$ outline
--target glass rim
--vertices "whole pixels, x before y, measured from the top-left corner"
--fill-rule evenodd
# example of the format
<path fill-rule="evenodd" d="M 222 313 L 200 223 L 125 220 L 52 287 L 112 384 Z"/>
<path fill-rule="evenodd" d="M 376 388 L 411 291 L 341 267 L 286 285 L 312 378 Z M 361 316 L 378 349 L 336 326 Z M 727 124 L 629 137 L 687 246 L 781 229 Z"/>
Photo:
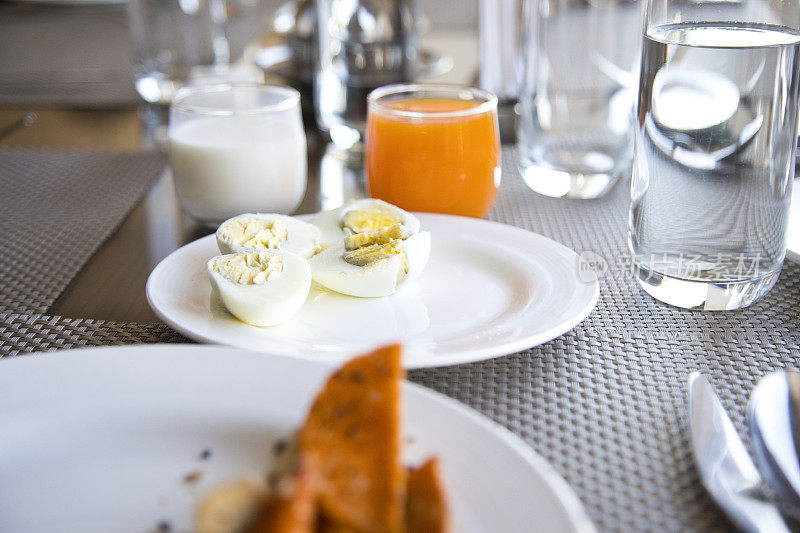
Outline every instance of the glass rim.
<path fill-rule="evenodd" d="M 246 83 L 226 83 L 203 85 L 190 85 L 177 90 L 170 105 L 171 109 L 178 109 L 185 112 L 199 115 L 218 116 L 253 115 L 270 112 L 283 111 L 299 105 L 300 99 L 300 93 L 295 89 L 287 86 L 244 82 Z M 229 92 L 242 89 L 255 90 L 260 93 L 267 94 L 282 94 L 285 98 L 277 103 L 260 105 L 245 109 L 216 109 L 190 104 L 184 100 L 192 97 L 205 94 Z"/>
<path fill-rule="evenodd" d="M 496 111 L 498 102 L 497 96 L 489 91 L 475 87 L 453 84 L 393 84 L 380 87 L 370 92 L 367 97 L 368 111 L 377 110 L 397 116 L 411 118 L 440 118 L 459 117 L 476 115 L 492 111 Z M 474 106 L 469 108 L 450 111 L 438 112 L 412 111 L 396 109 L 382 104 L 379 100 L 388 96 L 416 92 L 437 92 L 457 94 L 468 92 L 474 101 L 481 102 Z"/>

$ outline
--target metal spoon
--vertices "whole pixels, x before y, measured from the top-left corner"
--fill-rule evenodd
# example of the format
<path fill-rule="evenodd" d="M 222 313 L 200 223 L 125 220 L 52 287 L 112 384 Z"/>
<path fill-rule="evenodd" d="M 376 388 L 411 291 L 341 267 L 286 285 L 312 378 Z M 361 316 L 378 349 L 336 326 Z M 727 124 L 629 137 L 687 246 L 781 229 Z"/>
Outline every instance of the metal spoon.
<path fill-rule="evenodd" d="M 761 379 L 751 395 L 748 407 L 748 418 L 753 449 L 759 467 L 767 483 L 783 502 L 787 504 L 785 510 L 796 518 L 800 519 L 800 457 L 798 453 L 800 441 L 800 373 L 791 371 L 772 373 Z"/>

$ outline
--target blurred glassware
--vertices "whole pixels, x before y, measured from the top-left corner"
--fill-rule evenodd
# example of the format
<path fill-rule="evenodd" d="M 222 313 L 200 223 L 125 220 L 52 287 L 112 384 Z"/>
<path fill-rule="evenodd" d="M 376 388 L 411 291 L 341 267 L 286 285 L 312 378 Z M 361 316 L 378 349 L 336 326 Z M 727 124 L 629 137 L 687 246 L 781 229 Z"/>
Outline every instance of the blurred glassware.
<path fill-rule="evenodd" d="M 480 68 L 479 77 L 480 87 L 497 95 L 499 101 L 516 100 L 518 95 L 519 51 L 520 19 L 521 0 L 480 0 L 479 7 Z"/>
<path fill-rule="evenodd" d="M 407 210 L 444 213 L 464 216 L 483 217 L 492 208 L 500 182 L 500 145 L 497 116 L 497 97 L 481 89 L 450 85 L 418 84 L 399 84 L 378 88 L 369 95 L 365 163 L 370 196 L 384 200 Z"/>
<path fill-rule="evenodd" d="M 217 65 L 229 64 L 230 50 L 223 28 L 226 17 L 225 0 L 185 0 L 175 1 L 153 0 L 129 0 L 128 9 L 136 90 L 146 102 L 168 105 L 176 90 L 185 84 L 198 69 L 207 69 Z"/>
<path fill-rule="evenodd" d="M 268 25 L 268 32 L 248 50 L 247 54 L 256 65 L 262 69 L 269 79 L 276 79 L 300 91 L 304 123 L 307 129 L 318 127 L 314 115 L 314 101 L 313 86 L 319 48 L 316 0 L 290 0 L 278 8 L 270 18 Z M 454 66 L 452 58 L 430 50 L 421 49 L 417 51 L 417 63 L 414 78 L 438 76 L 447 72 Z M 429 19 L 418 13 L 415 23 L 418 35 L 424 34 L 430 26 Z"/>
<path fill-rule="evenodd" d="M 291 0 L 277 9 L 272 19 L 272 29 L 275 34 L 283 37 L 285 45 L 289 48 L 285 58 L 284 71 L 291 72 L 294 78 L 311 88 L 317 63 L 318 49 L 317 30 L 317 13 L 316 0 Z"/>
<path fill-rule="evenodd" d="M 640 12 L 636 0 L 524 0 L 522 41 L 523 75 L 520 91 L 520 119 L 517 133 L 521 172 L 529 187 L 542 194 L 555 197 L 595 198 L 604 195 L 630 167 L 632 148 L 631 122 L 637 76 L 631 72 L 639 57 L 640 39 Z"/>
<path fill-rule="evenodd" d="M 416 1 L 412 0 L 317 0 L 317 13 L 319 48 L 319 69 L 315 72 L 314 89 L 315 115 L 320 128 L 329 133 L 333 143 L 343 148 L 348 148 L 359 144 L 363 139 L 367 115 L 367 95 L 377 87 L 412 80 L 416 72 L 417 58 Z"/>
<path fill-rule="evenodd" d="M 176 94 L 170 109 L 169 129 L 170 161 L 177 194 L 183 208 L 190 216 L 208 225 L 216 225 L 235 215 L 251 212 L 292 213 L 300 203 L 306 190 L 307 178 L 306 140 L 300 115 L 299 94 L 292 88 L 254 84 L 224 84 L 181 88 Z"/>
<path fill-rule="evenodd" d="M 342 150 L 332 143 L 328 143 L 324 148 L 322 155 L 319 159 L 319 194 L 320 210 L 327 210 L 336 208 L 351 200 L 367 197 L 364 163 L 362 154 L 347 150 Z"/>
<path fill-rule="evenodd" d="M 316 122 L 314 117 L 313 90 L 314 71 L 316 70 L 318 53 L 316 0 L 290 0 L 277 8 L 268 20 L 267 31 L 251 52 L 252 62 L 264 71 L 269 79 L 274 78 L 298 90 L 301 95 L 301 107 L 304 124 L 307 130 L 316 129 Z"/>
<path fill-rule="evenodd" d="M 513 142 L 516 137 L 515 131 L 517 119 L 515 109 L 518 99 L 520 71 L 520 58 L 521 0 L 479 0 L 479 28 L 480 66 L 478 86 L 498 96 L 498 116 L 502 142 Z"/>

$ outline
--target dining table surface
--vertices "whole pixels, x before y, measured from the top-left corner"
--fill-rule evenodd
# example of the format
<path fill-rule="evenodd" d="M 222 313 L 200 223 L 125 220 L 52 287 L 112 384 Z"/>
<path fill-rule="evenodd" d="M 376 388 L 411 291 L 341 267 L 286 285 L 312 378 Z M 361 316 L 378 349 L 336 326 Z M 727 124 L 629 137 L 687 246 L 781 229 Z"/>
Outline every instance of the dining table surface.
<path fill-rule="evenodd" d="M 747 399 L 757 380 L 772 370 L 800 368 L 800 265 L 794 252 L 788 255 L 778 284 L 768 295 L 745 310 L 712 313 L 668 307 L 643 294 L 632 277 L 625 232 L 629 191 L 628 175 L 605 198 L 584 201 L 543 197 L 527 189 L 518 173 L 514 145 L 503 145 L 503 175 L 498 199 L 488 219 L 542 234 L 580 253 L 589 250 L 608 261 L 608 272 L 599 277 L 599 301 L 587 319 L 556 339 L 510 355 L 476 363 L 410 371 L 408 378 L 467 404 L 518 435 L 549 462 L 577 493 L 598 531 L 729 531 L 732 527 L 703 489 L 691 455 L 686 414 L 686 378 L 697 369 L 710 378 L 748 447 L 745 411 Z M 146 300 L 145 285 L 154 267 L 178 248 L 215 231 L 183 215 L 173 186 L 167 157 L 160 148 L 158 133 L 148 122 L 155 111 L 137 100 L 127 65 L 119 67 L 127 49 L 123 6 L 49 6 L 8 3 L 0 7 L 0 220 L 7 259 L 0 259 L 0 358 L 54 349 L 150 342 L 192 342 L 159 320 Z M 312 128 L 308 130 L 308 189 L 297 214 L 312 213 L 367 194 L 360 153 L 339 150 Z M 66 73 L 70 64 L 51 64 L 37 72 L 29 57 L 20 63 L 22 44 L 4 46 L 8 41 L 30 38 L 32 28 L 48 28 L 52 47 L 58 45 L 57 31 L 73 35 L 90 23 L 107 29 L 111 60 L 71 51 L 74 61 L 98 61 L 89 67 L 97 81 L 80 88 Z M 422 43 L 453 58 L 454 68 L 433 80 L 472 85 L 478 68 L 478 44 L 474 29 L 434 28 Z M 32 233 L 41 243 L 34 254 L 28 241 Z M 85 91 L 97 90 L 96 105 L 87 101 Z M 56 24 L 66 16 L 76 22 L 70 27 Z M 9 258 L 28 269 L 19 275 Z"/>

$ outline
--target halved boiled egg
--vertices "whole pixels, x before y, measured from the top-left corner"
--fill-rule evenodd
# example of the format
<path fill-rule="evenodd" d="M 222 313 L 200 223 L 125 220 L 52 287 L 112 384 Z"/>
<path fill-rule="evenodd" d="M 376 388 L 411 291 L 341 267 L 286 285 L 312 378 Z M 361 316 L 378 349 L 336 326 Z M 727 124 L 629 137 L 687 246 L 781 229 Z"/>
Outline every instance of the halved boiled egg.
<path fill-rule="evenodd" d="M 412 281 L 418 277 L 427 263 L 431 244 L 429 232 L 418 232 L 410 236 L 400 223 L 393 225 L 346 237 L 341 244 L 330 247 L 316 255 L 309 260 L 313 280 L 326 288 L 344 294 L 361 297 L 378 297 L 392 295 L 402 286 Z"/>
<path fill-rule="evenodd" d="M 420 222 L 415 216 L 393 205 L 379 199 L 364 199 L 351 202 L 336 209 L 320 212 L 310 219 L 310 222 L 319 228 L 321 233 L 321 244 L 323 248 L 340 244 L 345 236 L 365 232 L 400 223 L 409 234 L 416 234 L 420 228 Z"/>
<path fill-rule="evenodd" d="M 309 258 L 317 251 L 320 241 L 320 231 L 316 226 L 285 215 L 275 214 L 249 213 L 230 218 L 221 224 L 216 233 L 217 244 L 222 254 L 263 250 L 267 249 L 286 250 L 297 254 L 304 258 Z"/>
<path fill-rule="evenodd" d="M 262 250 L 243 253 L 236 253 L 217 256 L 208 261 L 207 268 L 212 286 L 229 312 L 242 321 L 255 326 L 271 326 L 285 321 L 297 313 L 307 298 L 311 282 L 311 273 L 308 262 L 303 258 L 293 253 L 283 250 Z"/>

